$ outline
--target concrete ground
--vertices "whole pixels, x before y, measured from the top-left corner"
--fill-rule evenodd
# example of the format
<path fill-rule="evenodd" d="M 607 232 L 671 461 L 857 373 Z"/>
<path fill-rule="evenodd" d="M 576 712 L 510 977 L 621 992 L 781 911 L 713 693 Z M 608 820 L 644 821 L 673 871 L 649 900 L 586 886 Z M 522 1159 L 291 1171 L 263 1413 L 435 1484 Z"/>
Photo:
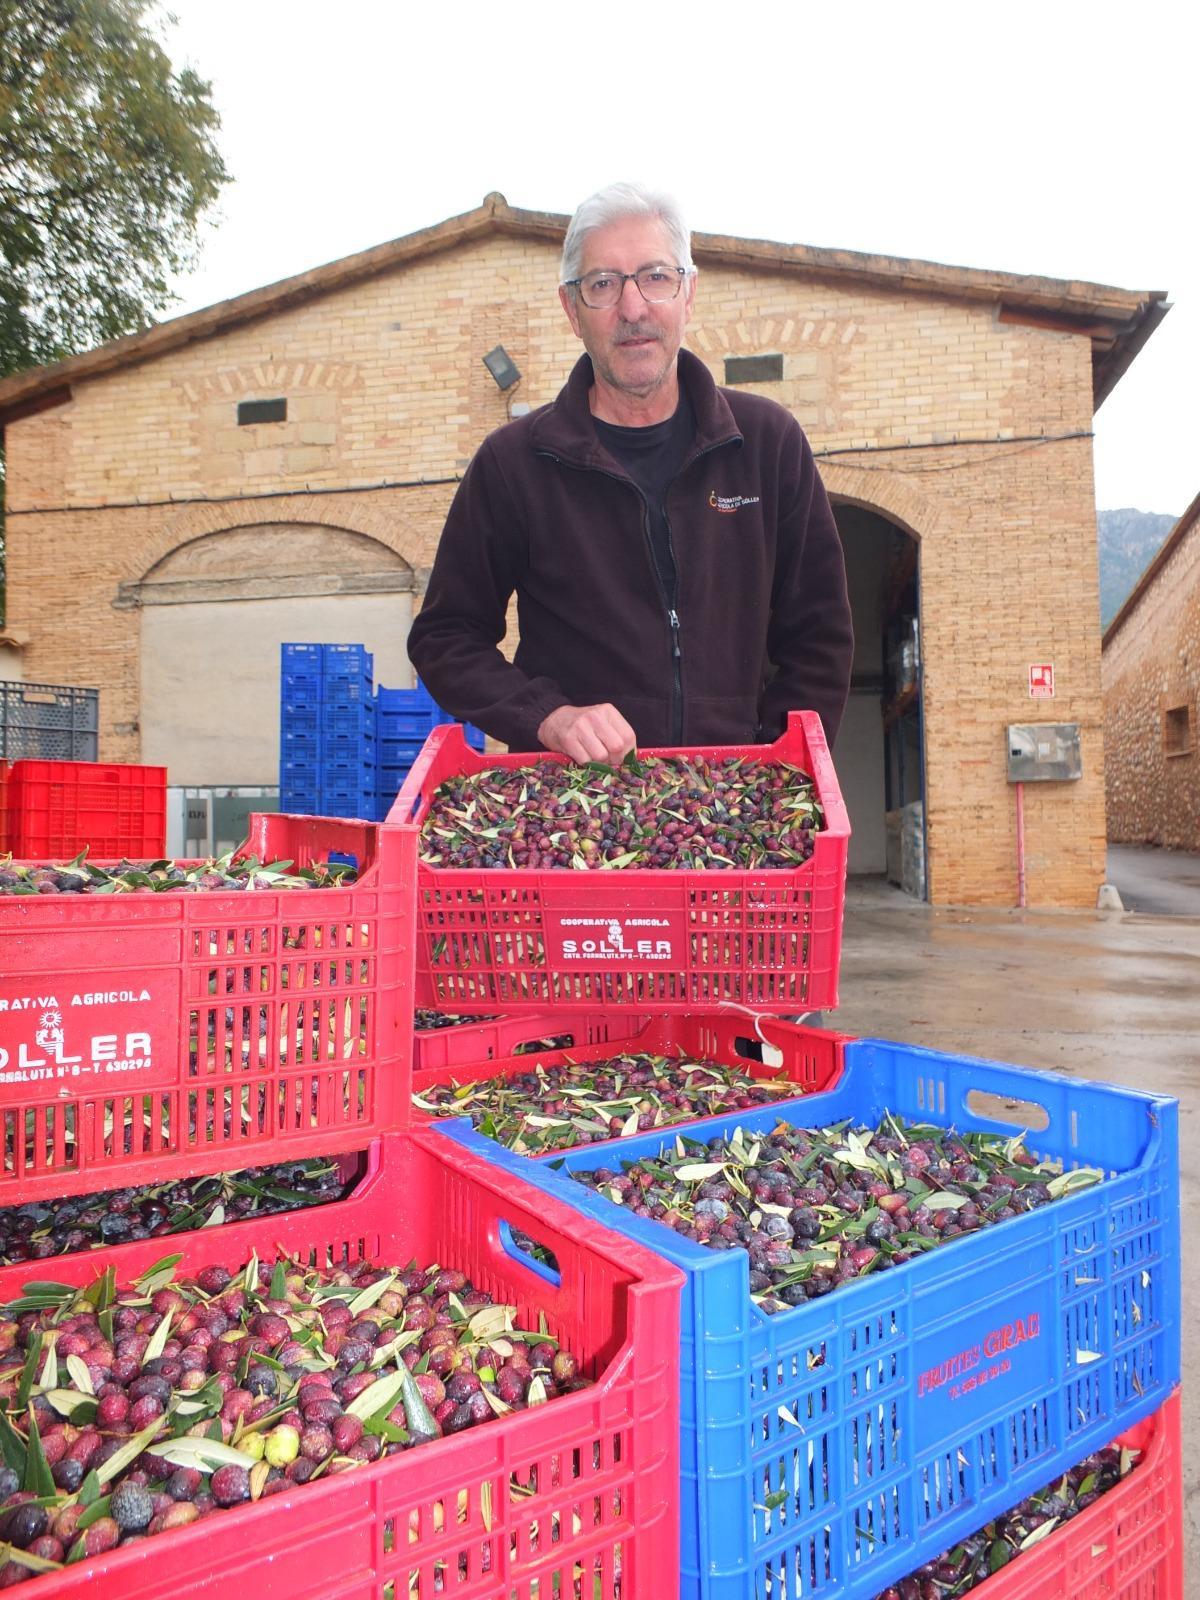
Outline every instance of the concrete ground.
<path fill-rule="evenodd" d="M 1151 846 L 1109 844 L 1107 878 L 1118 890 L 1125 910 L 1169 915 L 1200 916 L 1200 854 Z"/>
<path fill-rule="evenodd" d="M 1186 1595 L 1200 1595 L 1200 1349 L 1185 1334 L 1200 1321 L 1200 918 L 1128 912 L 1060 912 L 928 907 L 878 879 L 851 879 L 847 900 L 839 1010 L 825 1013 L 825 1024 L 859 1036 L 875 1036 L 1171 1094 L 1180 1100 L 1183 1287 L 1184 1495 Z"/>

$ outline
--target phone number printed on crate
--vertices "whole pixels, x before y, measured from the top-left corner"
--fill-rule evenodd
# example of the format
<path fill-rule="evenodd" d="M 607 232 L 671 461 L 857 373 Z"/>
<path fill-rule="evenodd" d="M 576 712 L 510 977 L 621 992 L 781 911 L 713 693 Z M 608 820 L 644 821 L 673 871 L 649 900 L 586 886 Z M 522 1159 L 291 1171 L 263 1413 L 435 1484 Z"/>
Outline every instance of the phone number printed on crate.
<path fill-rule="evenodd" d="M 956 1416 L 971 1398 L 979 1395 L 981 1404 L 992 1405 L 998 1389 L 1015 1404 L 1023 1394 L 1040 1392 L 1050 1379 L 1053 1360 L 1052 1341 L 1042 1336 L 1051 1323 L 1046 1286 L 1031 1287 L 1022 1294 L 1022 1303 L 1002 1322 L 983 1327 L 973 1339 L 969 1328 L 966 1343 L 959 1332 L 951 1353 L 918 1371 L 916 1387 L 916 1412 L 917 1432 L 922 1444 L 942 1426 L 938 1404 L 930 1405 L 930 1400 L 956 1403 Z M 937 1335 L 925 1343 L 937 1343 Z"/>
<path fill-rule="evenodd" d="M 171 1076 L 171 1064 L 154 1051 L 154 1035 L 162 1036 L 171 1019 L 168 1000 L 156 1001 L 149 988 L 105 989 L 90 986 L 85 977 L 69 992 L 0 995 L 0 1086 L 43 1087 L 52 1095 L 83 1087 L 88 1080 L 135 1074 L 140 1088 Z"/>

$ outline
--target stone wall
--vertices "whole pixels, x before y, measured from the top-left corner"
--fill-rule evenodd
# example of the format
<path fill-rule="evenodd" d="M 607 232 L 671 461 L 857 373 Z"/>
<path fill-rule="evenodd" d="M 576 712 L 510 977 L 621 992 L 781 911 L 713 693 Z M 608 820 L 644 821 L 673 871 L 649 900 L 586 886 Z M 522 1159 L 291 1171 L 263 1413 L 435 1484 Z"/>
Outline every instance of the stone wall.
<path fill-rule="evenodd" d="M 1113 842 L 1144 843 L 1200 851 L 1200 730 L 1196 720 L 1200 699 L 1200 524 L 1195 517 L 1178 525 L 1165 559 L 1133 607 L 1106 636 L 1102 657 L 1108 833 Z"/>

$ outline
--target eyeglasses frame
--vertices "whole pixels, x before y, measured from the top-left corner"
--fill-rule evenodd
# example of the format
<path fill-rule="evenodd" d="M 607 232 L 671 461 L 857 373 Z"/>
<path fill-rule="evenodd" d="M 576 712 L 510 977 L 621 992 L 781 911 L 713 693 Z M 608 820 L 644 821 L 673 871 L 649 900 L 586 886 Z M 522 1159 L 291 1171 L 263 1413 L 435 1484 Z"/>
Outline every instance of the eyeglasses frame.
<path fill-rule="evenodd" d="M 563 288 L 576 288 L 579 292 L 579 298 L 587 309 L 613 309 L 620 304 L 626 282 L 634 281 L 645 304 L 668 304 L 678 298 L 683 281 L 694 273 L 694 268 L 686 268 L 658 263 L 652 263 L 632 273 L 622 273 L 608 269 L 592 269 L 596 271 L 607 271 L 611 277 L 620 280 L 617 296 L 610 306 L 592 306 L 585 299 L 582 292 L 583 277 L 563 281 Z M 648 298 L 638 280 L 639 272 L 652 271 L 672 271 L 678 274 L 674 293 L 665 300 L 653 301 Z"/>

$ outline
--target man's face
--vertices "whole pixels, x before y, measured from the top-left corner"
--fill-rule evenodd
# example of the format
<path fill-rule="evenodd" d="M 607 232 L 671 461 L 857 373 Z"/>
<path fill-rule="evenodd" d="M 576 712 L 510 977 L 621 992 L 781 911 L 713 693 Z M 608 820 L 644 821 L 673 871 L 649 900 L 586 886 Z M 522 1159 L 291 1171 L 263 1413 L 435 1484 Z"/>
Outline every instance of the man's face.
<path fill-rule="evenodd" d="M 633 280 L 625 281 L 618 304 L 600 311 L 585 306 L 578 292 L 559 287 L 560 298 L 576 335 L 582 340 L 599 378 L 613 388 L 635 397 L 651 396 L 673 374 L 685 327 L 691 318 L 696 279 L 685 277 L 677 297 L 668 302 L 647 303 Z M 586 236 L 580 277 L 601 268 L 628 274 L 650 265 L 680 266 L 663 225 L 657 218 L 629 217 L 593 231 Z"/>

